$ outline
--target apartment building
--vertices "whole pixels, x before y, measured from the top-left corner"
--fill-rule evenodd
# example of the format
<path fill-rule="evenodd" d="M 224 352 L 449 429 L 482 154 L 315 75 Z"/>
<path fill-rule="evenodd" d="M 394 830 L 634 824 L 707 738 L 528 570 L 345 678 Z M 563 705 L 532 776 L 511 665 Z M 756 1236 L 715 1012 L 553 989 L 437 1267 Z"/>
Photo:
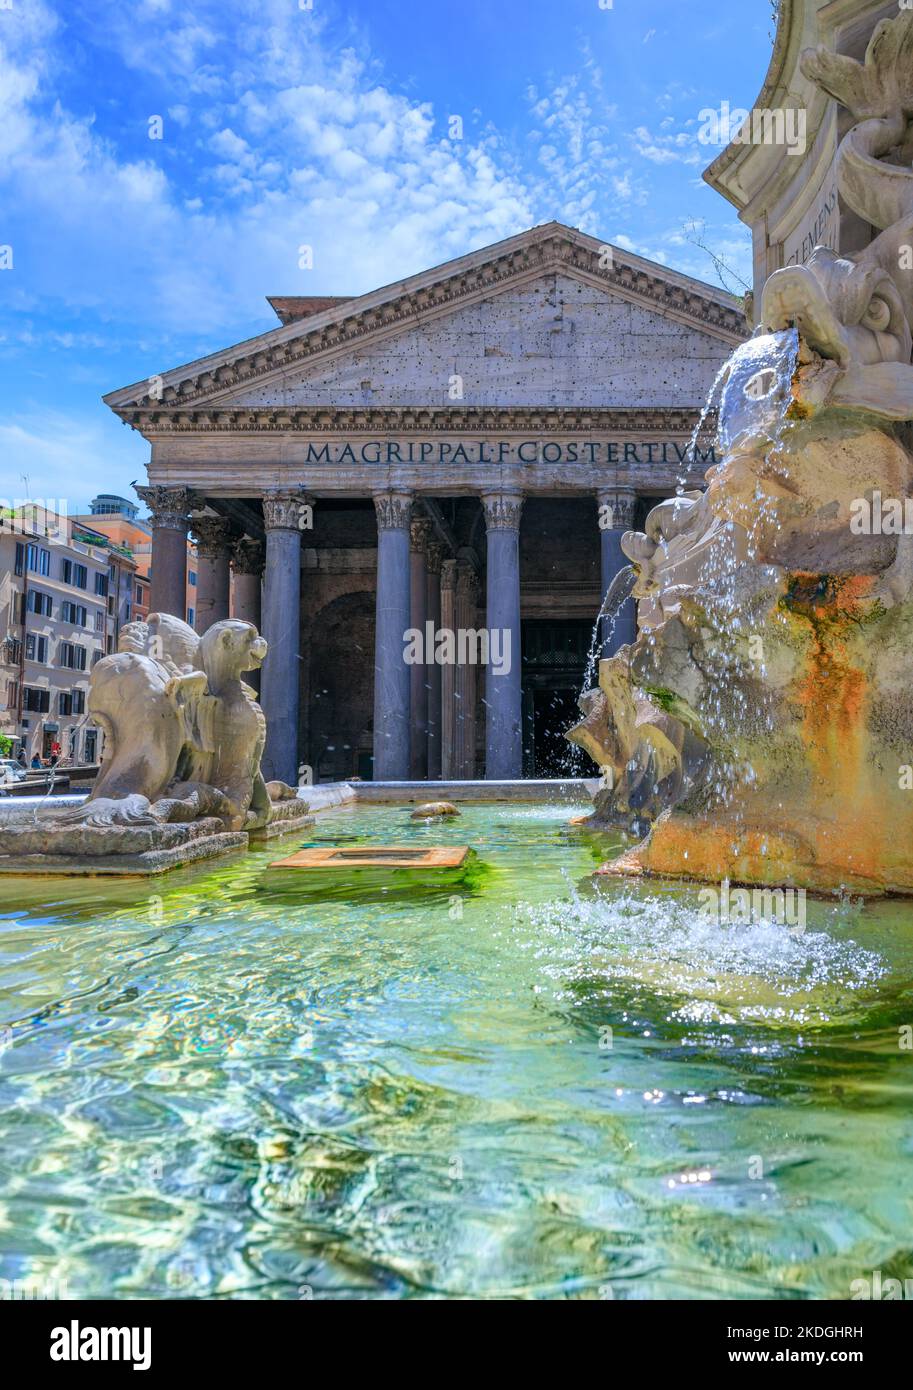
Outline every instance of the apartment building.
<path fill-rule="evenodd" d="M 135 562 L 134 586 L 132 605 L 135 620 L 146 620 L 149 612 L 152 547 L 152 525 L 139 517 L 139 507 L 128 499 L 112 494 L 100 494 L 91 500 L 89 514 L 77 515 L 73 519 L 108 537 L 112 543 L 128 553 Z M 184 620 L 193 626 L 196 620 L 197 560 L 196 548 L 188 539 Z"/>
<path fill-rule="evenodd" d="M 116 650 L 122 625 L 133 617 L 135 561 L 104 534 L 36 504 L 0 512 L 0 731 L 12 737 L 16 748 L 24 747 L 28 758 L 50 756 L 53 745 L 59 742 L 64 759 L 71 762 L 95 762 L 100 755 L 102 735 L 86 712 L 92 666 L 105 654 Z"/>

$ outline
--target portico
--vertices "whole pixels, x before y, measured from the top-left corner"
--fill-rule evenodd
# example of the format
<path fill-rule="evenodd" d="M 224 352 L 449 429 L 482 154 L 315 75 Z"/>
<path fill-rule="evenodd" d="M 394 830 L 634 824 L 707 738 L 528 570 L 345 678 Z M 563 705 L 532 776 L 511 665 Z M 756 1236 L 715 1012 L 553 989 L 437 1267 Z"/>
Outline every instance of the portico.
<path fill-rule="evenodd" d="M 699 487 L 713 456 L 705 441 L 690 444 L 700 407 L 721 361 L 746 332 L 740 308 L 725 293 L 619 251 L 557 224 L 549 224 L 396 285 L 313 312 L 306 296 L 273 301 L 283 326 L 232 349 L 105 398 L 150 443 L 149 486 L 139 490 L 153 515 L 153 607 L 183 612 L 183 577 L 174 558 L 190 532 L 200 550 L 199 627 L 231 612 L 259 622 L 271 648 L 262 672 L 261 698 L 270 730 L 265 775 L 294 782 L 303 763 L 315 778 L 360 775 L 378 779 L 518 777 L 540 768 L 551 695 L 567 701 L 585 633 L 624 560 L 619 539 L 680 482 Z M 439 630 L 497 636 L 499 662 L 471 661 L 408 663 L 405 634 L 430 622 Z M 631 639 L 633 612 L 617 620 L 611 646 Z"/>

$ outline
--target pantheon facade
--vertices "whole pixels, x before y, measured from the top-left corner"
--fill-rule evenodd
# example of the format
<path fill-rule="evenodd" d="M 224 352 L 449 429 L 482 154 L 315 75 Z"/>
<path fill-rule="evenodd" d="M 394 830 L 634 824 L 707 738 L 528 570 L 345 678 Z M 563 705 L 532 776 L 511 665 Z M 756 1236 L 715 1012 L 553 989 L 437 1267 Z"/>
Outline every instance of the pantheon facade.
<path fill-rule="evenodd" d="M 268 726 L 264 773 L 295 783 L 303 765 L 316 780 L 553 776 L 578 769 L 562 732 L 572 723 L 601 599 L 623 563 L 619 538 L 680 483 L 700 487 L 714 452 L 693 433 L 718 368 L 748 332 L 740 304 L 722 291 L 554 222 L 359 297 L 272 297 L 279 326 L 223 351 L 111 393 L 105 402 L 149 442 L 148 485 L 138 489 L 153 517 L 151 608 L 183 615 L 187 537 L 199 545 L 197 627 L 231 615 L 255 622 L 270 642 L 259 691 Z M 609 639 L 614 647 L 632 636 L 633 615 L 623 609 Z"/>

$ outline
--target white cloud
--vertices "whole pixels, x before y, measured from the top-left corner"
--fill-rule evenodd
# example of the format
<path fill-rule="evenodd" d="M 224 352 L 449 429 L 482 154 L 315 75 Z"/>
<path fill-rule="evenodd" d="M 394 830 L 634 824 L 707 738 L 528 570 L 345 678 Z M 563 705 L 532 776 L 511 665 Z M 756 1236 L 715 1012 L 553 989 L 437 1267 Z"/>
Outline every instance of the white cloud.
<path fill-rule="evenodd" d="M 112 417 L 110 425 L 102 413 L 91 419 L 81 415 L 40 410 L 24 412 L 13 422 L 0 422 L 0 455 L 5 461 L 1 488 L 6 496 L 65 499 L 68 512 L 88 511 L 88 502 L 97 492 L 115 489 L 131 498 L 130 481 L 142 476 L 144 463 L 148 455 L 148 445 L 136 434 L 125 440 L 116 434 L 125 428 Z M 116 475 L 112 477 L 111 457 L 115 440 L 122 463 Z"/>
<path fill-rule="evenodd" d="M 695 133 L 687 129 L 674 132 L 670 131 L 673 123 L 667 118 L 660 124 L 665 133 L 654 136 L 645 126 L 638 126 L 630 137 L 638 154 L 643 158 L 655 164 L 681 163 L 687 165 L 697 165 L 706 162 L 698 148 Z"/>
<path fill-rule="evenodd" d="M 532 194 L 493 140 L 450 142 L 428 104 L 415 102 L 372 81 L 365 65 L 353 51 L 324 52 L 314 17 L 271 0 L 238 10 L 239 31 L 225 53 L 216 40 L 218 4 L 205 0 L 184 7 L 148 3 L 126 19 L 118 4 L 99 0 L 98 26 L 124 62 L 169 77 L 173 126 L 193 131 L 210 122 L 212 133 L 198 142 L 193 195 L 175 184 L 167 120 L 164 140 L 150 143 L 149 157 L 124 159 L 95 131 L 92 111 L 69 112 L 54 103 L 53 42 L 57 21 L 37 4 L 29 33 L 21 26 L 2 58 L 0 136 L 7 159 L 0 169 L 0 195 L 23 214 L 14 236 L 28 253 L 32 290 L 77 312 L 93 308 L 114 319 L 142 316 L 165 330 L 231 335 L 263 315 L 266 293 L 361 292 L 531 225 L 538 220 Z M 311 274 L 298 268 L 298 246 L 313 245 L 316 267 Z"/>

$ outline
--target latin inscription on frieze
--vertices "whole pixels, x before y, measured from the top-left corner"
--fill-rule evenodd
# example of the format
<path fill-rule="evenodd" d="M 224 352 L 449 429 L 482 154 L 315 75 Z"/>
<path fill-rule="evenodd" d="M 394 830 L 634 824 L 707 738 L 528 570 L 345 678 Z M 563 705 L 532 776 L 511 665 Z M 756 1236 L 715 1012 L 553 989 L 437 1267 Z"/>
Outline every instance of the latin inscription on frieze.
<path fill-rule="evenodd" d="M 467 441 L 427 440 L 423 441 L 370 441 L 351 443 L 342 441 L 307 443 L 303 462 L 316 465 L 349 464 L 423 464 L 427 465 L 480 464 L 619 464 L 672 465 L 688 463 L 707 466 L 717 462 L 713 445 L 705 449 L 676 441 L 560 441 L 548 440 L 506 441 Z"/>

